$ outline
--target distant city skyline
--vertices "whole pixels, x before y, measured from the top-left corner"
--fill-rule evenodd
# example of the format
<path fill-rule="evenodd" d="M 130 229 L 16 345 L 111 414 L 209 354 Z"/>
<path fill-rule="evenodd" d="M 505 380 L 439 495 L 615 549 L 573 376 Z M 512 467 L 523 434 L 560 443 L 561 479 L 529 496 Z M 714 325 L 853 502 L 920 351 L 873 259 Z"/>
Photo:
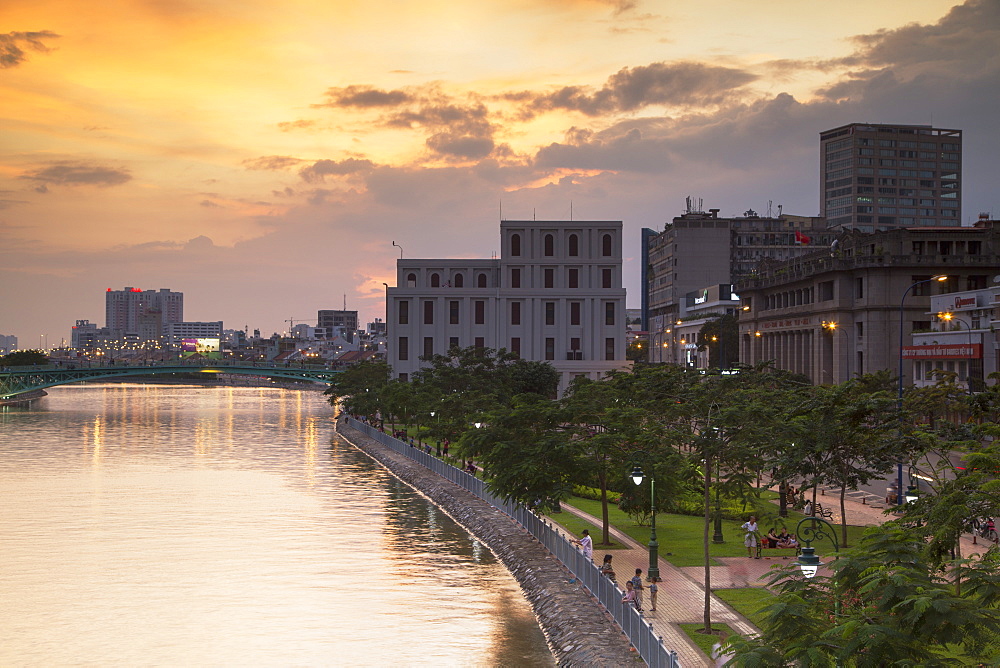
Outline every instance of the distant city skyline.
<path fill-rule="evenodd" d="M 357 310 L 362 324 L 384 316 L 384 283 L 392 284 L 400 248 L 405 258 L 483 258 L 499 252 L 499 219 L 598 219 L 623 220 L 623 279 L 630 308 L 640 305 L 641 228 L 657 229 L 682 212 L 688 194 L 729 216 L 780 205 L 786 214 L 819 214 L 819 134 L 849 123 L 925 124 L 963 131 L 962 223 L 1000 209 L 995 162 L 1000 146 L 994 118 L 1000 95 L 1000 62 L 991 57 L 1000 38 L 1000 4 L 994 0 L 885 2 L 846 0 L 835 5 L 725 0 L 691 3 L 633 0 L 541 0 L 529 3 L 398 3 L 389 17 L 379 6 L 292 0 L 279 6 L 260 0 L 187 4 L 127 0 L 87 8 L 62 0 L 39 0 L 5 7 L 6 34 L 0 35 L 0 124 L 5 149 L 0 159 L 0 334 L 17 336 L 24 347 L 68 339 L 76 319 L 102 322 L 106 287 L 170 288 L 185 294 L 185 318 L 277 333 L 325 308 Z"/>

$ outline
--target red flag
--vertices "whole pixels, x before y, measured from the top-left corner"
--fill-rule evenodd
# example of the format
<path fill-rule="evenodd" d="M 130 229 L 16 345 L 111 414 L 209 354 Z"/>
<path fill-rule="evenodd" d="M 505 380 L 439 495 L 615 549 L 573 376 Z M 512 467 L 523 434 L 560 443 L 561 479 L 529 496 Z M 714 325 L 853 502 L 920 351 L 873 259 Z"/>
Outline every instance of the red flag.
<path fill-rule="evenodd" d="M 811 238 L 802 234 L 799 230 L 795 230 L 795 237 L 796 243 L 807 244 L 811 244 Z"/>

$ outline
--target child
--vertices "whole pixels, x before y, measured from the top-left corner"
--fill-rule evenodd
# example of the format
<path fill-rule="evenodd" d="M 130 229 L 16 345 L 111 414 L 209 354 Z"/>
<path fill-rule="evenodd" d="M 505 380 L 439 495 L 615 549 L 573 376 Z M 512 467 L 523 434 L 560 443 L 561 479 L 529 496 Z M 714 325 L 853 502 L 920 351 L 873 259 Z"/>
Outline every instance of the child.
<path fill-rule="evenodd" d="M 649 587 L 650 597 L 651 611 L 656 611 L 656 606 L 658 590 L 658 587 L 656 583 L 656 579 L 652 579 Z"/>
<path fill-rule="evenodd" d="M 631 581 L 626 581 L 626 593 L 622 600 L 622 604 L 631 604 L 635 606 L 637 610 L 642 610 L 639 607 L 636 596 L 636 592 L 633 586 Z"/>

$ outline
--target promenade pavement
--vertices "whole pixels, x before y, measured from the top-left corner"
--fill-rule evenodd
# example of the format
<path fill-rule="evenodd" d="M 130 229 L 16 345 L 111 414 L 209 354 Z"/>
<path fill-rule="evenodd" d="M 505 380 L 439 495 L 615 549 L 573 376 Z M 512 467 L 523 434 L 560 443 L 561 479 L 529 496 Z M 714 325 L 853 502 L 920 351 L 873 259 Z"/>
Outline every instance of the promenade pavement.
<path fill-rule="evenodd" d="M 659 564 L 661 578 L 656 612 L 650 610 L 648 589 L 644 591 L 645 617 L 662 637 L 665 647 L 677 651 L 682 667 L 714 665 L 677 625 L 683 623 L 702 623 L 704 607 L 704 567 L 677 567 L 661 558 Z M 795 559 L 790 550 L 781 550 L 769 555 L 765 549 L 761 559 L 742 557 L 717 558 L 718 565 L 711 566 L 712 589 L 763 587 L 767 584 L 769 571 L 793 563 Z M 623 586 L 637 568 L 642 568 L 645 577 L 649 562 L 648 548 L 613 527 L 611 531 L 613 539 L 626 547 L 607 552 L 614 555 L 613 561 L 619 584 Z M 884 513 L 886 506 L 884 499 L 864 492 L 847 492 L 844 502 L 848 525 L 875 526 L 893 517 Z M 739 634 L 759 634 L 759 629 L 713 594 L 711 598 L 712 621 L 727 624 Z M 839 530 L 840 515 L 839 490 L 822 489 L 817 500 L 834 513 L 830 521 Z M 984 552 L 990 545 L 981 539 L 974 544 L 971 534 L 962 538 L 962 556 Z M 602 525 L 600 519 L 564 503 L 563 510 L 582 518 L 596 526 Z M 813 544 L 825 562 L 831 561 L 833 548 L 831 543 Z M 595 545 L 594 557 L 599 563 L 604 553 Z M 669 537 L 661 537 L 661 551 L 669 544 Z M 742 542 L 742 536 L 733 536 L 726 539 Z M 560 530 L 569 535 L 561 525 Z"/>

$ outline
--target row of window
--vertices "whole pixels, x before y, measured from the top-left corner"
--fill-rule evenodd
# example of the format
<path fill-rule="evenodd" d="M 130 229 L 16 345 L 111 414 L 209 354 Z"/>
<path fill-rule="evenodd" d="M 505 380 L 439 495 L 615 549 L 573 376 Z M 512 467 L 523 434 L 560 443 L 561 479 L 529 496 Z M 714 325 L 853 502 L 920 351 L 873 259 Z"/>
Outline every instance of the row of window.
<path fill-rule="evenodd" d="M 473 323 L 479 325 L 485 324 L 486 300 L 473 300 Z M 581 325 L 581 316 L 582 302 L 571 300 L 568 304 L 569 310 L 569 325 Z M 408 325 L 410 320 L 410 301 L 400 300 L 397 307 L 397 322 L 401 325 Z M 423 313 L 423 325 L 433 325 L 435 316 L 435 301 L 425 299 L 422 303 Z M 460 325 L 460 300 L 448 300 L 448 307 L 449 325 Z M 510 301 L 510 325 L 522 325 L 522 303 L 517 301 Z M 552 326 L 556 324 L 556 302 L 548 301 L 544 303 L 544 317 L 545 325 Z M 605 325 L 612 326 L 616 325 L 616 302 L 604 302 L 604 315 Z"/>
<path fill-rule="evenodd" d="M 580 337 L 571 337 L 566 355 L 566 360 L 585 360 Z M 400 361 L 408 361 L 410 357 L 409 337 L 403 336 L 397 338 L 397 356 Z M 555 338 L 547 337 L 544 341 L 544 361 L 555 361 L 556 349 Z M 606 337 L 605 342 L 604 359 L 613 362 L 616 358 L 616 341 L 614 337 Z M 423 337 L 423 348 L 422 357 L 428 358 L 435 354 L 435 339 L 431 337 Z M 511 337 L 508 351 L 521 355 L 521 337 Z M 461 347 L 459 337 L 449 337 L 447 350 L 441 352 Z M 480 348 L 485 348 L 485 337 L 473 337 L 473 347 Z"/>
<path fill-rule="evenodd" d="M 580 246 L 578 234 L 571 233 L 567 237 L 567 255 L 573 257 L 579 256 Z M 612 257 L 614 244 L 613 235 L 604 233 L 601 238 L 601 254 L 605 257 Z M 555 235 L 549 233 L 543 236 L 543 255 L 547 257 L 555 256 Z M 511 256 L 518 257 L 522 255 L 522 240 L 519 232 L 510 235 L 510 248 Z"/>
<path fill-rule="evenodd" d="M 429 277 L 429 286 L 433 288 L 446 287 L 464 288 L 464 274 L 456 273 L 453 278 L 442 285 L 442 277 L 438 272 L 432 272 Z M 566 268 L 566 288 L 580 288 L 580 268 Z M 608 289 L 613 288 L 613 278 L 614 274 L 612 268 L 601 268 L 601 288 Z M 510 268 L 510 288 L 522 288 L 522 268 Z M 543 288 L 555 288 L 555 268 L 543 268 Z M 478 273 L 476 281 L 476 288 L 489 288 L 487 273 Z M 412 288 L 417 286 L 417 273 L 408 273 L 406 280 L 406 286 Z"/>

